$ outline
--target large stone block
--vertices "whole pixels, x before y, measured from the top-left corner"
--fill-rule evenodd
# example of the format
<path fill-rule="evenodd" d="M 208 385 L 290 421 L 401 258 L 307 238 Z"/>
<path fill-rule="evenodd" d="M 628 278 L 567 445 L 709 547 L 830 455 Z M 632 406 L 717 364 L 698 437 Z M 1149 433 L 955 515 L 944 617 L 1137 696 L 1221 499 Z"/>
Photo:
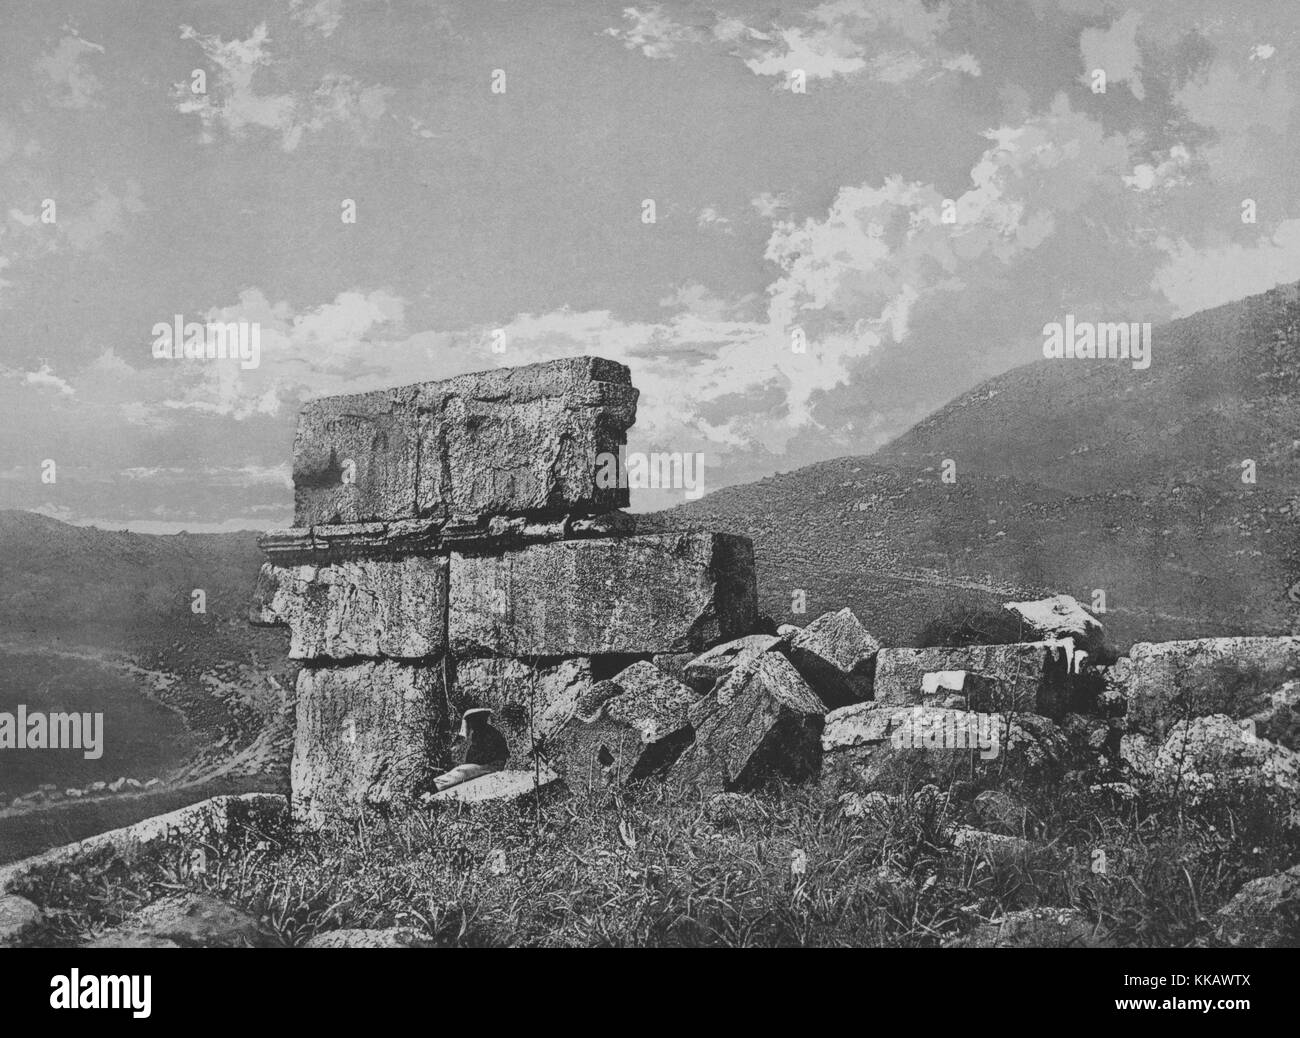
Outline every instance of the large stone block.
<path fill-rule="evenodd" d="M 447 563 L 446 557 L 412 556 L 396 560 L 363 559 L 319 565 L 276 566 L 268 563 L 261 568 L 250 617 L 255 624 L 288 626 L 290 630 L 289 656 L 294 659 L 419 658 L 441 654 L 446 647 Z"/>
<path fill-rule="evenodd" d="M 826 613 L 789 638 L 788 652 L 791 662 L 830 709 L 872 698 L 873 677 L 880 644 L 863 626 L 850 609 L 845 608 L 833 613 Z"/>
<path fill-rule="evenodd" d="M 457 655 L 547 656 L 616 653 L 645 655 L 701 650 L 720 641 L 749 633 L 757 619 L 756 586 L 752 546 L 747 538 L 718 534 L 682 533 L 544 543 L 496 556 L 451 554 L 448 639 Z"/>
<path fill-rule="evenodd" d="M 601 455 L 615 457 L 635 419 L 637 395 L 625 366 L 598 358 L 580 357 L 519 367 L 498 369 L 420 386 L 419 479 L 415 504 L 421 515 L 498 515 L 541 512 L 602 511 L 628 505 L 628 489 L 598 485 Z"/>
<path fill-rule="evenodd" d="M 572 707 L 593 684 L 590 660 L 582 657 L 537 663 L 511 658 L 471 658 L 457 661 L 452 696 L 452 708 L 456 716 L 471 708 L 483 707 L 494 710 L 493 724 L 506 736 L 510 749 L 507 767 L 531 767 L 533 746 L 544 744 L 572 711 Z"/>
<path fill-rule="evenodd" d="M 601 358 L 578 357 L 518 367 L 497 369 L 394 389 L 310 401 L 301 412 L 294 449 L 295 519 L 296 526 L 408 519 L 602 511 L 627 505 L 627 490 L 598 480 L 602 455 L 616 455 L 635 419 L 636 394 L 627 367 Z"/>
<path fill-rule="evenodd" d="M 434 762 L 442 748 L 444 724 L 440 668 L 383 660 L 338 667 L 304 668 L 298 678 L 295 740 L 291 774 L 293 816 L 300 821 L 317 824 L 332 816 L 353 816 L 364 808 L 401 806 L 411 801 L 421 784 L 435 772 Z"/>
<path fill-rule="evenodd" d="M 976 779 L 986 782 L 1009 777 L 1019 779 L 1059 774 L 1069 761 L 1069 746 L 1051 720 L 1031 713 L 1008 718 L 1000 714 L 922 706 L 903 707 L 876 703 L 859 703 L 841 708 L 827 714 L 822 742 L 822 785 L 832 792 L 904 789 L 931 782 L 945 789 L 954 781 Z"/>
<path fill-rule="evenodd" d="M 669 773 L 673 779 L 707 792 L 751 790 L 773 776 L 799 782 L 815 775 L 820 764 L 825 708 L 788 660 L 776 653 L 766 652 L 752 658 L 747 664 L 732 671 L 709 696 L 692 710 L 696 738 Z"/>
<path fill-rule="evenodd" d="M 583 702 L 576 703 L 574 713 L 546 747 L 551 760 L 559 764 L 573 784 L 586 784 L 595 780 L 634 781 L 660 773 L 674 762 L 692 740 L 694 733 L 688 716 L 697 696 L 685 685 L 647 661 L 639 661 L 593 689 L 593 712 L 585 712 Z"/>
<path fill-rule="evenodd" d="M 1120 684 L 1128 699 L 1128 717 L 1130 729 L 1158 736 L 1163 735 L 1171 724 L 1185 717 L 1221 713 L 1235 719 L 1251 717 L 1271 706 L 1272 696 L 1289 680 L 1300 678 L 1300 636 L 1275 637 L 1230 637 L 1133 644 L 1126 666 L 1115 668 L 1121 675 Z"/>
<path fill-rule="evenodd" d="M 1066 643 L 1033 642 L 996 645 L 881 649 L 877 655 L 874 679 L 874 702 L 901 707 L 925 703 L 923 683 L 926 674 L 948 671 L 972 671 L 992 679 L 1005 701 L 979 704 L 987 709 L 1002 712 L 1028 712 L 1060 717 L 1069 707 L 1075 684 L 1071 672 L 1072 660 Z"/>
<path fill-rule="evenodd" d="M 293 479 L 295 491 L 295 526 L 308 526 L 416 517 L 418 449 L 417 401 L 418 385 L 358 394 L 330 397 L 308 402 L 300 412 L 293 452 Z"/>

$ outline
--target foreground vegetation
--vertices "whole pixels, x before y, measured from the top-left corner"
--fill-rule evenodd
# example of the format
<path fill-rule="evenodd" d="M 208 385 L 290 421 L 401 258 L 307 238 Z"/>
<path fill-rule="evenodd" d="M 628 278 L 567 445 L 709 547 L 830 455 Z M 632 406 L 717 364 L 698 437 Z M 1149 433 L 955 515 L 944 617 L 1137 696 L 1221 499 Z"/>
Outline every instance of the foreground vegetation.
<path fill-rule="evenodd" d="M 954 825 L 972 821 L 973 806 L 932 786 L 870 801 L 860 815 L 814 788 L 783 788 L 752 796 L 728 795 L 702 801 L 656 785 L 623 791 L 583 791 L 534 803 L 423 812 L 400 818 L 367 817 L 333 830 L 309 833 L 286 826 L 242 833 L 228 844 L 199 846 L 179 841 L 129 867 L 114 859 L 97 868 L 34 875 L 19 892 L 45 907 L 49 921 L 34 944 L 76 944 L 120 922 L 141 906 L 178 891 L 204 891 L 258 915 L 288 944 L 300 944 L 319 932 L 340 928 L 413 927 L 445 946 L 929 946 L 960 937 L 984 922 L 1021 908 L 1070 905 L 1084 917 L 1097 943 L 1173 947 L 1215 944 L 1212 916 L 1247 880 L 1285 868 L 1299 859 L 1297 834 L 1275 809 L 1248 795 L 1189 808 L 1177 797 L 1139 801 L 1068 783 L 1020 794 L 1029 813 L 1019 827 L 1027 845 L 954 846 Z"/>

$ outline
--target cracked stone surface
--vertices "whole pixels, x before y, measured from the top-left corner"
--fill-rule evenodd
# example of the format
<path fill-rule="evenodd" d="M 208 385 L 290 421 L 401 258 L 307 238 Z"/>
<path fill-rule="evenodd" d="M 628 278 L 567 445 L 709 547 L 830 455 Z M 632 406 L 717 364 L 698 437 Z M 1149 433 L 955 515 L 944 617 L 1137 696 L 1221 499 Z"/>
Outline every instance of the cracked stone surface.
<path fill-rule="evenodd" d="M 609 653 L 646 654 L 700 651 L 716 643 L 748 633 L 756 622 L 757 598 L 752 546 L 747 538 L 723 534 L 685 533 L 544 543 L 495 556 L 452 553 L 449 577 L 449 644 L 460 656 L 546 656 Z"/>
<path fill-rule="evenodd" d="M 328 564 L 278 567 L 268 563 L 261 568 L 250 619 L 258 625 L 287 625 L 290 631 L 289 657 L 293 659 L 418 658 L 439 655 L 446 647 L 447 558 L 434 556 L 413 556 L 396 561 L 361 559 Z"/>
<path fill-rule="evenodd" d="M 577 357 L 523 366 L 497 369 L 393 389 L 321 399 L 307 403 L 301 412 L 294 446 L 295 526 L 407 519 L 604 511 L 628 505 L 628 489 L 599 485 L 600 455 L 617 453 L 635 419 L 637 395 L 626 366 L 596 357 Z"/>

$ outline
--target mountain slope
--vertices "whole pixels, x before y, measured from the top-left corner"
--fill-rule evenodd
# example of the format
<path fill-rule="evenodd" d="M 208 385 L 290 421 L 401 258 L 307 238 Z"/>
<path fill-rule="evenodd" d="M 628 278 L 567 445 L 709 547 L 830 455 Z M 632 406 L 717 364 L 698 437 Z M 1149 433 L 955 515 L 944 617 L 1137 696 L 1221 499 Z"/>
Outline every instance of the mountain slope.
<path fill-rule="evenodd" d="M 1300 401 L 1300 290 L 1286 286 L 1154 329 L 1151 368 L 1140 372 L 1122 360 L 1039 360 L 999 375 L 954 401 L 872 456 L 831 461 L 741 487 L 727 488 L 659 515 L 656 522 L 708 524 L 751 534 L 756 543 L 763 606 L 776 620 L 806 620 L 790 610 L 795 588 L 808 592 L 808 615 L 849 604 L 887 643 L 914 640 L 925 622 L 948 609 L 996 605 L 1010 597 L 1065 590 L 1090 603 L 1095 589 L 1105 591 L 1108 627 L 1116 643 L 1211 634 L 1288 632 L 1300 625 Z M 956 463 L 956 483 L 940 480 L 945 458 Z M 1256 483 L 1243 483 L 1242 461 L 1255 462 Z"/>

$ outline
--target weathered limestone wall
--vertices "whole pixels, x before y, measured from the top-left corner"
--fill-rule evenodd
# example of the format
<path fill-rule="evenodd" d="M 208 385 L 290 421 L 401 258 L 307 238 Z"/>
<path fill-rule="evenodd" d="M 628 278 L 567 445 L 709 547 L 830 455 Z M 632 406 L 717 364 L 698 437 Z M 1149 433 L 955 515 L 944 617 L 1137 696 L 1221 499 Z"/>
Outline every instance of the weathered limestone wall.
<path fill-rule="evenodd" d="M 291 659 L 302 660 L 292 778 L 294 815 L 308 822 L 408 802 L 430 776 L 447 765 L 450 736 L 463 709 L 487 705 L 511 743 L 511 762 L 521 766 L 596 685 L 637 659 L 696 653 L 756 629 L 757 599 L 752 547 L 745 537 L 695 532 L 637 535 L 635 518 L 615 510 L 627 504 L 627 491 L 597 479 L 602 455 L 616 456 L 634 419 L 637 394 L 626 366 L 598 358 L 580 357 L 311 402 L 302 411 L 294 446 L 295 528 L 269 533 L 260 542 L 267 555 L 249 613 L 253 623 L 288 627 Z"/>

